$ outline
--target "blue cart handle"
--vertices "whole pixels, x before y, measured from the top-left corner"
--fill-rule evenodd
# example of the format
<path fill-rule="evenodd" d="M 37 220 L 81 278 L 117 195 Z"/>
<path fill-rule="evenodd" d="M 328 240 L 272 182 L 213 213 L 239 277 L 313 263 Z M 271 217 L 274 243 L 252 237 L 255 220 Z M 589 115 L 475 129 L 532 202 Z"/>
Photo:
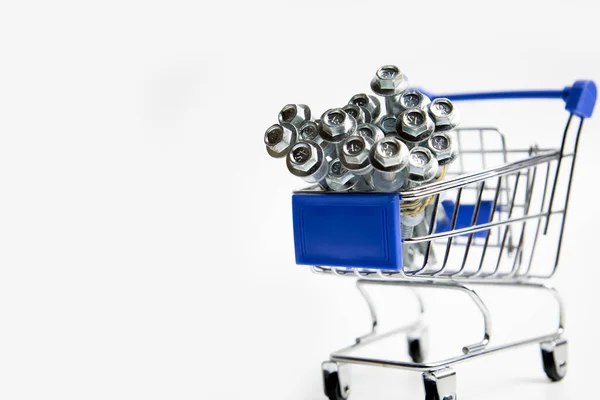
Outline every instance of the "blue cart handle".
<path fill-rule="evenodd" d="M 588 118 L 592 116 L 597 96 L 597 88 L 594 82 L 590 80 L 579 80 L 572 85 L 560 90 L 532 90 L 510 91 L 486 92 L 460 93 L 437 95 L 422 90 L 420 91 L 432 99 L 439 98 L 447 98 L 454 101 L 489 100 L 502 99 L 562 99 L 566 105 L 565 107 L 569 112 L 582 118 Z"/>

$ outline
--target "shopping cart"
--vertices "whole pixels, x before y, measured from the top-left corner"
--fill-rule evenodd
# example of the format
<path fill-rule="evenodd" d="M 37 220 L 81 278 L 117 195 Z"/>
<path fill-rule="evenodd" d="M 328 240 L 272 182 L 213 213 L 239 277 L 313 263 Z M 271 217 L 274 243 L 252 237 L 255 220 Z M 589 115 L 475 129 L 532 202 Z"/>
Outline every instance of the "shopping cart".
<path fill-rule="evenodd" d="M 323 192 L 313 188 L 294 192 L 293 199 L 294 236 L 297 264 L 310 265 L 314 273 L 357 278 L 357 287 L 367 303 L 372 320 L 370 333 L 357 338 L 355 343 L 331 354 L 330 359 L 322 364 L 325 394 L 332 400 L 346 399 L 349 395 L 348 366 L 355 364 L 399 368 L 422 372 L 426 400 L 456 400 L 456 375 L 452 365 L 510 348 L 539 343 L 545 372 L 552 381 L 559 381 L 565 376 L 567 368 L 567 342 L 564 338 L 564 309 L 559 293 L 545 282 L 556 273 L 559 262 L 577 152 L 584 119 L 592 115 L 597 92 L 593 81 L 579 81 L 563 90 L 521 91 L 440 95 L 427 94 L 432 98 L 445 97 L 455 101 L 498 99 L 535 99 L 554 98 L 564 100 L 569 114 L 559 149 L 533 147 L 517 149 L 507 147 L 505 137 L 495 128 L 464 128 L 456 131 L 460 157 L 447 171 L 444 179 L 393 194 Z M 405 327 L 386 332 L 379 332 L 376 308 L 365 288 L 370 285 L 451 290 L 464 293 L 473 301 L 483 318 L 483 330 L 480 341 L 463 347 L 462 354 L 439 361 L 425 360 L 424 307 L 419 296 L 420 311 L 418 320 Z M 552 293 L 558 305 L 558 327 L 550 333 L 509 343 L 492 344 L 491 316 L 483 300 L 473 288 L 484 285 L 523 287 Z M 408 352 L 412 361 L 406 361 L 357 356 L 357 350 L 395 334 L 407 334 Z M 416 210 L 425 213 L 425 229 L 404 238 L 401 233 L 402 219 Z"/>

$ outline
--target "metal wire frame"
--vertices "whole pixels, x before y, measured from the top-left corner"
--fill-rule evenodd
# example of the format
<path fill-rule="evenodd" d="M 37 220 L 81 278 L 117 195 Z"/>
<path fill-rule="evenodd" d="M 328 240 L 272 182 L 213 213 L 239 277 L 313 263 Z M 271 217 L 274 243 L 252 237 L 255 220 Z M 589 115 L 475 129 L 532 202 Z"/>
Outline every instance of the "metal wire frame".
<path fill-rule="evenodd" d="M 448 171 L 447 179 L 399 192 L 402 201 L 409 202 L 435 195 L 428 218 L 426 234 L 420 236 L 402 239 L 404 245 L 420 246 L 425 249 L 420 265 L 398 271 L 383 271 L 320 267 L 313 268 L 314 272 L 348 276 L 393 280 L 414 279 L 465 281 L 507 281 L 549 278 L 557 272 L 575 163 L 583 121 L 581 117 L 573 140 L 572 125 L 575 116 L 570 114 L 565 128 L 560 150 L 534 148 L 524 149 L 507 149 L 505 137 L 495 128 L 466 128 L 455 131 L 461 156 L 454 169 Z M 553 264 L 548 268 L 536 268 L 534 261 L 538 240 L 543 236 L 549 236 L 550 220 L 561 216 L 559 231 L 554 236 L 556 252 Z M 453 199 L 454 211 L 449 224 L 450 229 L 445 232 L 435 232 L 442 198 Z M 475 200 L 470 226 L 457 227 L 459 208 L 469 196 Z M 491 216 L 487 222 L 477 223 L 483 200 L 492 201 Z M 470 135 L 469 143 L 479 143 L 477 148 L 465 148 L 464 139 L 465 135 Z M 500 157 L 501 165 L 490 167 L 490 155 Z M 434 251 L 439 251 L 443 256 L 440 262 L 435 261 Z M 473 155 L 473 166 L 469 167 L 465 155 Z M 473 261 L 477 268 L 473 271 L 467 267 L 469 261 Z M 564 190 L 564 198 L 557 197 Z M 572 141 L 572 150 L 566 149 Z M 475 134 L 479 141 L 471 140 Z M 495 258 L 490 254 L 494 248 Z M 495 141 L 490 140 L 495 132 Z M 455 260 L 456 253 L 460 259 Z"/>

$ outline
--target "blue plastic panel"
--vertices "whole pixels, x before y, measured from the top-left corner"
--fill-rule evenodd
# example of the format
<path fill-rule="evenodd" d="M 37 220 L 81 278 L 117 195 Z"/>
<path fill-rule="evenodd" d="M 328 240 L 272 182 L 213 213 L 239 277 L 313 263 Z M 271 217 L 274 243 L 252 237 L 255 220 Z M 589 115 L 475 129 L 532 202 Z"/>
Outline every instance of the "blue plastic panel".
<path fill-rule="evenodd" d="M 572 113 L 583 118 L 588 118 L 592 116 L 597 96 L 597 89 L 595 83 L 589 80 L 581 80 L 576 82 L 572 85 L 574 86 L 565 88 L 562 97 L 566 104 L 565 108 Z"/>
<path fill-rule="evenodd" d="M 475 210 L 475 204 L 461 204 L 458 210 L 455 230 L 472 226 L 473 218 Z M 455 207 L 454 201 L 450 200 L 445 200 L 441 202 L 446 215 L 442 218 L 438 218 L 436 229 L 436 233 L 440 233 L 449 231 Z M 477 216 L 476 225 L 484 224 L 490 222 L 492 215 L 492 211 L 493 201 L 488 201 L 482 200 L 479 211 Z M 473 234 L 474 237 L 484 237 L 487 235 L 487 231 L 478 231 Z M 460 235 L 463 236 L 467 236 L 470 234 Z"/>
<path fill-rule="evenodd" d="M 294 194 L 292 198 L 294 235 L 296 263 L 302 265 L 328 266 L 390 270 L 399 270 L 402 266 L 400 227 L 399 198 L 398 194 Z"/>

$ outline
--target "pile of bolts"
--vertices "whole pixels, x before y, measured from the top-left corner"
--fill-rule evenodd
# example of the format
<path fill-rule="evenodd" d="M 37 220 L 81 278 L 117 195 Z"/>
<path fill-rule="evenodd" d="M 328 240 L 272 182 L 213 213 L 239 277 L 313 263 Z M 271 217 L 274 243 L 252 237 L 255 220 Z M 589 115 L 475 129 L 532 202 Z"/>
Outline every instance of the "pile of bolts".
<path fill-rule="evenodd" d="M 325 191 L 394 192 L 424 184 L 444 177 L 447 166 L 455 160 L 458 154 L 456 140 L 452 132 L 459 124 L 459 115 L 451 101 L 445 98 L 437 98 L 432 101 L 425 95 L 417 90 L 410 89 L 407 77 L 395 65 L 385 65 L 378 69 L 370 85 L 375 95 L 357 94 L 351 97 L 347 105 L 327 110 L 319 119 L 312 119 L 310 107 L 302 104 L 287 104 L 278 115 L 279 123 L 271 126 L 265 131 L 264 140 L 268 154 L 276 158 L 286 158 L 287 170 L 309 183 L 316 184 Z M 421 201 L 416 204 L 402 204 L 402 237 L 412 237 L 413 229 L 423 221 L 424 211 L 431 201 Z"/>

